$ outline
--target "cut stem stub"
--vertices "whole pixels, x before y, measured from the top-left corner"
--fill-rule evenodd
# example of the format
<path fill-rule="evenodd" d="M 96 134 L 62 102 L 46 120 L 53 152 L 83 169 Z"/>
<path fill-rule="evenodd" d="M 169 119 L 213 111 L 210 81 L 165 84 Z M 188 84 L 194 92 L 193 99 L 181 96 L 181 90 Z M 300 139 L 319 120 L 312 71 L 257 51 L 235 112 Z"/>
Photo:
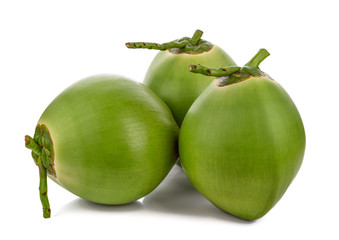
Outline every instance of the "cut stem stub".
<path fill-rule="evenodd" d="M 256 55 L 246 64 L 244 65 L 247 66 L 255 68 L 258 68 L 260 63 L 271 54 L 265 49 L 260 49 Z"/>

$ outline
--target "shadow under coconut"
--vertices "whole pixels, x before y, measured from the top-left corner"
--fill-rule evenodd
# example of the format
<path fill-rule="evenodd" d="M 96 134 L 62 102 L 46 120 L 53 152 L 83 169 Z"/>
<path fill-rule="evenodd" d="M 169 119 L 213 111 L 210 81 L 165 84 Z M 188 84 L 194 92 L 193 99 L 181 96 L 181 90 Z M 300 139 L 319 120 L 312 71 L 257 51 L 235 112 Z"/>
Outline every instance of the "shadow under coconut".
<path fill-rule="evenodd" d="M 61 215 L 67 213 L 81 212 L 88 211 L 113 213 L 116 212 L 116 213 L 121 212 L 130 212 L 135 211 L 142 210 L 143 207 L 141 202 L 140 201 L 136 201 L 131 203 L 119 205 L 108 205 L 95 203 L 81 198 L 78 198 L 70 202 L 61 208 L 55 215 Z"/>
<path fill-rule="evenodd" d="M 186 176 L 183 170 L 177 166 L 174 167 L 164 181 L 151 193 L 143 198 L 143 209 L 151 211 L 164 212 L 170 214 L 185 215 L 205 218 L 205 217 L 223 220 L 236 223 L 249 224 L 253 223 L 255 221 L 246 221 L 225 212 L 217 208 L 195 189 Z"/>

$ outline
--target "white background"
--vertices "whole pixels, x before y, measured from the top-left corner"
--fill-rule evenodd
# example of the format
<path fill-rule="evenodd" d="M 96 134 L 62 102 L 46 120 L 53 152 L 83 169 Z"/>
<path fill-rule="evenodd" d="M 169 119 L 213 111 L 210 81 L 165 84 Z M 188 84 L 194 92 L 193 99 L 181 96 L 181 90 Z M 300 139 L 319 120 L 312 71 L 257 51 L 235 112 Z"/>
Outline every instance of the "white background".
<path fill-rule="evenodd" d="M 0 146 L 1 150 L 0 181 L 1 186 L 0 215 L 5 222 L 1 224 L 0 239 L 32 238 L 37 239 L 78 239 L 84 237 L 99 239 L 300 239 L 338 239 L 339 189 L 339 126 L 338 108 L 339 100 L 338 33 L 339 13 L 334 0 L 310 1 L 297 0 L 271 1 L 190 1 L 178 0 L 164 1 L 69 1 L 35 1 L 0 0 L 0 84 L 1 128 Z M 100 73 L 113 73 L 122 75 L 141 82 L 148 67 L 156 52 L 151 50 L 129 50 L 123 44 L 128 41 L 145 41 L 164 42 L 190 35 L 198 28 L 204 31 L 203 38 L 217 44 L 230 54 L 239 65 L 243 65 L 261 48 L 266 48 L 272 54 L 261 65 L 261 69 L 269 74 L 285 88 L 296 104 L 304 121 L 307 138 L 307 146 L 303 164 L 296 178 L 280 202 L 262 219 L 252 222 L 246 222 L 218 210 L 194 190 L 180 169 L 175 168 L 160 186 L 148 196 L 134 203 L 123 206 L 102 206 L 80 199 L 49 180 L 49 195 L 52 211 L 51 219 L 43 219 L 38 192 L 38 170 L 24 144 L 24 134 L 33 134 L 36 123 L 44 109 L 61 91 L 74 82 L 88 76 Z"/>

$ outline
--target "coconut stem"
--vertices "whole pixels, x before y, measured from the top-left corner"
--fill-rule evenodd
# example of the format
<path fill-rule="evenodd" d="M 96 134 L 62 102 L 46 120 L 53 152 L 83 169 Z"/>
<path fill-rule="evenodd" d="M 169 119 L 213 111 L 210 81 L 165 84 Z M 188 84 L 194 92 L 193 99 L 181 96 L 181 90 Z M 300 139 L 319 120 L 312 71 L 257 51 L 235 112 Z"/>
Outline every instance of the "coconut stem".
<path fill-rule="evenodd" d="M 265 49 L 260 49 L 256 55 L 244 66 L 254 67 L 252 68 L 258 68 L 259 64 L 266 58 L 271 54 Z"/>
<path fill-rule="evenodd" d="M 49 154 L 48 150 L 45 148 L 40 146 L 34 139 L 29 136 L 25 135 L 25 145 L 27 148 L 32 150 L 33 154 L 33 156 L 35 155 L 34 159 L 36 164 L 39 168 L 39 172 L 40 180 L 39 185 L 40 199 L 42 204 L 43 210 L 43 217 L 45 218 L 49 218 L 51 213 L 49 202 L 47 194 L 47 172 L 46 168 L 43 163 L 43 158 L 46 158 Z"/>
<path fill-rule="evenodd" d="M 128 42 L 125 44 L 127 48 L 139 48 L 154 49 L 163 51 L 166 50 L 173 48 L 183 48 L 188 44 L 188 40 L 184 39 L 180 40 L 176 40 L 169 42 L 161 44 L 157 43 L 145 42 Z M 200 30 L 196 30 L 193 36 L 190 40 L 191 44 L 193 45 L 197 45 L 197 44 L 200 40 L 203 34 L 204 33 Z"/>
<path fill-rule="evenodd" d="M 41 157 L 38 157 L 39 173 L 40 177 L 39 188 L 40 198 L 43 208 L 43 217 L 45 218 L 49 218 L 51 213 L 49 202 L 47 194 L 47 171 L 45 167 L 43 166 Z"/>
<path fill-rule="evenodd" d="M 191 42 L 193 45 L 197 45 L 197 44 L 201 38 L 203 34 L 203 33 L 202 31 L 198 29 L 199 30 L 196 30 L 192 38 L 191 37 Z"/>
<path fill-rule="evenodd" d="M 32 138 L 30 136 L 26 135 L 25 138 L 25 144 L 26 148 L 31 149 L 36 155 L 40 155 L 41 153 L 41 149 L 42 149 L 38 143 Z"/>
<path fill-rule="evenodd" d="M 182 53 L 193 54 L 197 54 L 209 51 L 213 46 L 213 44 L 201 39 L 203 32 L 200 30 L 196 30 L 191 38 L 189 37 L 183 37 L 183 38 L 161 44 L 157 43 L 147 42 L 129 42 L 125 43 L 126 47 L 136 49 L 134 48 L 154 49 L 162 51 L 166 51 L 167 50 L 172 53 L 178 54 Z"/>
<path fill-rule="evenodd" d="M 173 48 L 182 48 L 186 46 L 187 42 L 171 41 L 173 42 L 169 42 L 161 44 L 156 43 L 144 42 L 128 42 L 125 44 L 127 48 L 139 48 L 154 49 L 163 51 L 166 50 Z"/>
<path fill-rule="evenodd" d="M 209 68 L 205 66 L 199 64 L 197 65 L 190 65 L 188 70 L 194 73 L 199 73 L 208 76 L 213 76 L 218 77 L 227 76 L 240 70 L 240 67 L 235 66 L 231 66 L 222 68 Z"/>

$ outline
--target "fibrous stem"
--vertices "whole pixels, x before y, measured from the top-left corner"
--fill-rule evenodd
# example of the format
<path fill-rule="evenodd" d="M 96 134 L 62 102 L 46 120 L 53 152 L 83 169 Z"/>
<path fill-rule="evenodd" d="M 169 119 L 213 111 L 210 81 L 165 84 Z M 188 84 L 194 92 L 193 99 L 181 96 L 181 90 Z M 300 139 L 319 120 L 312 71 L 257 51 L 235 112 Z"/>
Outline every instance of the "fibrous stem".
<path fill-rule="evenodd" d="M 189 37 L 183 37 L 183 38 L 161 44 L 157 43 L 149 42 L 128 42 L 125 44 L 127 48 L 135 48 L 133 49 L 139 48 L 154 49 L 162 51 L 166 51 L 167 50 L 172 53 L 178 54 L 182 53 L 191 54 L 197 54 L 209 51 L 214 46 L 211 43 L 201 39 L 203 32 L 200 30 L 196 30 L 191 38 Z"/>
<path fill-rule="evenodd" d="M 40 179 L 39 186 L 40 199 L 43 207 L 43 217 L 45 218 L 49 218 L 51 213 L 49 202 L 47 194 L 47 171 L 45 167 L 43 166 L 42 161 L 42 157 L 38 157 L 38 163 Z"/>
<path fill-rule="evenodd" d="M 191 41 L 192 45 L 197 45 L 197 44 L 200 40 L 203 34 L 204 33 L 200 30 L 196 30 L 192 38 L 191 37 Z"/>
<path fill-rule="evenodd" d="M 255 68 L 258 68 L 259 64 L 266 58 L 271 54 L 265 49 L 260 49 L 256 55 L 246 64 L 244 65 L 247 66 Z"/>
<path fill-rule="evenodd" d="M 199 73 L 208 76 L 213 76 L 217 77 L 228 76 L 240 70 L 240 67 L 236 66 L 231 66 L 220 68 L 209 68 L 205 66 L 199 64 L 197 65 L 190 65 L 189 70 L 190 71 L 194 73 Z"/>
<path fill-rule="evenodd" d="M 125 44 L 127 48 L 139 48 L 154 49 L 163 51 L 166 50 L 173 48 L 182 48 L 186 46 L 187 42 L 171 41 L 173 42 L 169 42 L 161 44 L 156 43 L 144 42 L 129 42 Z"/>
<path fill-rule="evenodd" d="M 42 204 L 43 210 L 43 217 L 45 218 L 49 218 L 51 214 L 51 212 L 48 198 L 47 193 L 47 170 L 45 166 L 44 167 L 44 162 L 48 162 L 47 158 L 48 158 L 50 154 L 48 150 L 44 147 L 39 145 L 34 139 L 29 136 L 25 135 L 25 146 L 30 149 L 32 150 L 32 154 L 36 164 L 39 168 L 39 179 L 40 179 L 39 183 L 39 187 L 40 199 Z"/>

